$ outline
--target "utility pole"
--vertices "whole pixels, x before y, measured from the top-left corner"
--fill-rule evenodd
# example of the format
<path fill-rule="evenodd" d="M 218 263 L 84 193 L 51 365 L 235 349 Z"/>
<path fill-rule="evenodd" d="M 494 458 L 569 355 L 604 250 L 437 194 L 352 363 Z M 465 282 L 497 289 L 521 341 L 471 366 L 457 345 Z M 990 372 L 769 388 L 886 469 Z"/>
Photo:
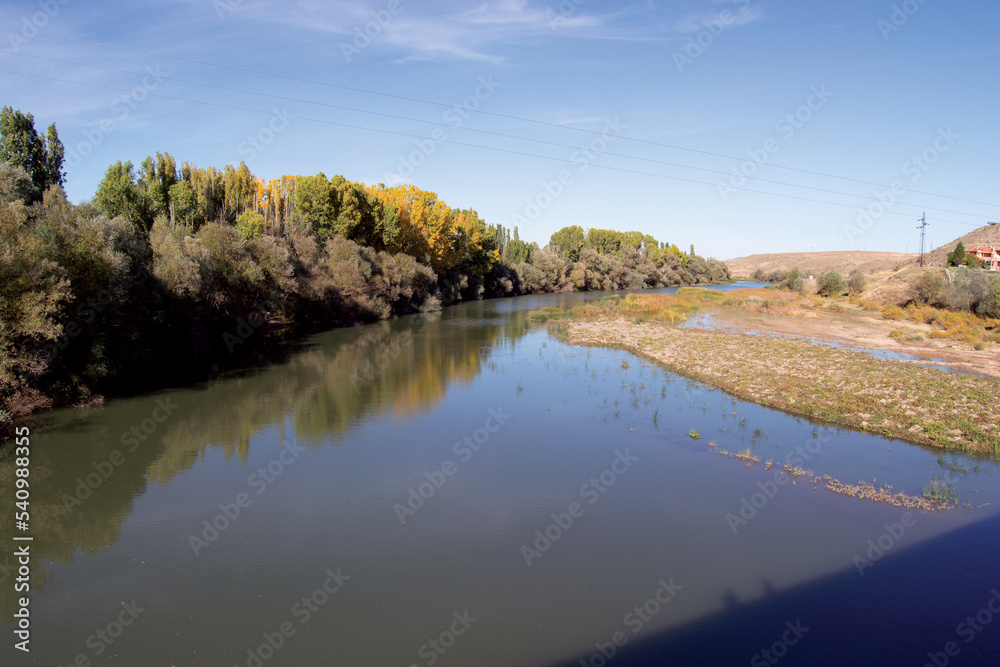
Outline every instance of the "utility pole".
<path fill-rule="evenodd" d="M 920 240 L 920 247 L 918 265 L 923 268 L 924 264 L 924 253 L 925 231 L 927 225 L 926 218 L 926 213 L 924 213 L 922 218 L 918 221 L 921 223 L 918 227 L 921 233 Z"/>

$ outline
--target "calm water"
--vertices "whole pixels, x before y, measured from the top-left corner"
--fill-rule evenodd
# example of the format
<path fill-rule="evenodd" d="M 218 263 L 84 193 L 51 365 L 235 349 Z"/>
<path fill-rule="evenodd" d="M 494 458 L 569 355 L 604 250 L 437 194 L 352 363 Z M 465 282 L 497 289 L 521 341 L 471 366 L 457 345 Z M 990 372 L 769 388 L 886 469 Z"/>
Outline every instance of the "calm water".
<path fill-rule="evenodd" d="M 999 664 L 1000 592 L 1000 486 L 996 464 L 954 456 L 940 462 L 936 451 L 819 425 L 733 399 L 619 351 L 571 346 L 527 316 L 539 306 L 577 304 L 604 294 L 539 296 L 466 304 L 435 314 L 317 335 L 286 362 L 235 378 L 109 403 L 101 409 L 58 411 L 32 433 L 32 652 L 13 650 L 14 574 L 0 570 L 1 664 L 189 666 L 416 665 L 568 667 L 582 665 L 860 665 Z M 918 496 L 933 477 L 951 479 L 968 508 L 942 513 L 913 512 L 832 495 L 803 478 L 778 486 L 774 472 L 715 454 L 708 442 L 732 451 L 749 449 L 763 460 L 792 461 L 847 482 L 874 480 Z M 13 533 L 13 492 L 6 480 L 0 510 L 5 539 Z M 12 460 L 0 461 L 1 479 L 12 480 Z M 12 549 L 6 548 L 0 564 L 13 571 Z"/>

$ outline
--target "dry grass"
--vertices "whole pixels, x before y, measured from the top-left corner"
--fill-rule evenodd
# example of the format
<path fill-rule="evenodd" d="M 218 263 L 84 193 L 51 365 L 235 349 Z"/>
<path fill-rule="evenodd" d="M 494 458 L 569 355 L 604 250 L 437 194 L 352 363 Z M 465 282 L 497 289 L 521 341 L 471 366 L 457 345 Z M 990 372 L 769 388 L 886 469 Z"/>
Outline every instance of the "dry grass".
<path fill-rule="evenodd" d="M 889 305 L 882 309 L 882 319 L 897 321 L 908 320 L 915 323 L 932 325 L 935 329 L 928 334 L 929 338 L 954 340 L 974 345 L 1000 341 L 1000 321 L 992 318 L 979 316 L 971 313 L 946 310 L 926 305 L 909 304 L 904 308 Z"/>
<path fill-rule="evenodd" d="M 894 492 L 891 486 L 876 487 L 873 483 L 863 482 L 854 485 L 846 484 L 825 475 L 820 479 L 825 482 L 826 489 L 835 493 L 854 498 L 892 505 L 899 508 L 928 510 L 949 509 L 957 506 L 957 502 L 950 498 L 937 499 L 928 495 L 920 496 L 913 496 L 900 492 Z"/>

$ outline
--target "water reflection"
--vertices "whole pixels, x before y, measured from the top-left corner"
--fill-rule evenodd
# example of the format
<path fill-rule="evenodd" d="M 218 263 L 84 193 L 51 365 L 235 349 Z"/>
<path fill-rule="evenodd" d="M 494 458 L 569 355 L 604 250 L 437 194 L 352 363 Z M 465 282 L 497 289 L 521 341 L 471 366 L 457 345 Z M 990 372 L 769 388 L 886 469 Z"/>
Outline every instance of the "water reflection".
<path fill-rule="evenodd" d="M 295 437 L 303 447 L 338 446 L 360 420 L 389 414 L 415 415 L 435 407 L 453 383 L 468 383 L 481 373 L 483 360 L 494 347 L 514 345 L 528 331 L 527 309 L 501 317 L 484 318 L 488 307 L 468 309 L 462 322 L 450 322 L 438 312 L 355 328 L 335 330 L 314 336 L 288 362 L 193 387 L 108 403 L 107 407 L 82 410 L 62 410 L 47 415 L 48 425 L 32 433 L 31 491 L 32 588 L 42 592 L 57 566 L 71 563 L 75 555 L 103 552 L 119 540 L 122 522 L 132 513 L 134 501 L 145 493 L 149 483 L 166 486 L 205 457 L 207 450 L 220 450 L 229 459 L 246 463 L 252 437 L 276 426 L 284 439 Z M 0 622 L 11 623 L 17 595 L 9 584 L 17 566 L 9 553 L 0 558 Z M 0 494 L 0 527 L 5 535 L 14 534 L 14 494 Z M 13 479 L 14 460 L 10 456 L 0 462 L 0 478 Z"/>
<path fill-rule="evenodd" d="M 633 631 L 627 615 L 667 582 L 683 586 L 617 657 L 615 664 L 675 664 L 663 655 L 697 655 L 740 633 L 738 658 L 793 615 L 825 620 L 821 631 L 841 642 L 851 636 L 850 616 L 820 609 L 835 593 L 843 605 L 863 590 L 870 610 L 889 608 L 910 574 L 933 571 L 943 595 L 957 559 L 940 571 L 933 552 L 893 563 L 897 555 L 946 535 L 951 552 L 991 554 L 997 541 L 986 528 L 951 537 L 951 531 L 987 518 L 1000 497 L 990 472 L 959 456 L 939 461 L 926 450 L 866 435 L 815 426 L 675 376 L 624 352 L 568 346 L 526 318 L 533 308 L 602 297 L 572 294 L 466 304 L 438 314 L 317 335 L 283 364 L 197 386 L 111 403 L 99 410 L 61 412 L 34 435 L 34 605 L 40 664 L 67 664 L 123 600 L 135 599 L 148 610 L 114 648 L 122 664 L 142 664 L 155 646 L 169 665 L 247 664 L 247 650 L 286 619 L 299 624 L 290 607 L 340 567 L 352 578 L 268 664 L 424 664 L 418 649 L 466 610 L 480 621 L 438 664 L 569 665 L 587 659 L 618 630 Z M 901 509 L 837 497 L 806 483 L 786 485 L 735 532 L 726 517 L 767 487 L 775 472 L 713 454 L 708 441 L 733 451 L 749 448 L 763 460 L 781 461 L 818 434 L 824 437 L 807 466 L 847 481 L 876 478 L 911 493 L 945 468 L 961 471 L 960 489 L 993 506 L 961 513 L 923 514 L 892 553 L 859 578 L 851 560 L 901 518 Z M 293 440 L 306 450 L 216 541 L 193 554 L 189 537 L 248 486 L 248 479 Z M 961 571 L 964 599 L 950 602 L 921 627 L 925 635 L 991 586 L 989 567 Z M 575 501 L 584 510 L 529 567 L 521 550 Z M 458 467 L 403 524 L 394 508 L 450 461 Z M 485 425 L 491 408 L 512 416 L 468 459 L 453 444 Z M 593 486 L 621 453 L 638 459 L 590 503 Z M 788 600 L 757 625 L 746 620 L 769 600 Z M 5 623 L 14 609 L 9 582 L 0 586 Z M 0 521 L 11 530 L 11 498 L 1 497 Z"/>

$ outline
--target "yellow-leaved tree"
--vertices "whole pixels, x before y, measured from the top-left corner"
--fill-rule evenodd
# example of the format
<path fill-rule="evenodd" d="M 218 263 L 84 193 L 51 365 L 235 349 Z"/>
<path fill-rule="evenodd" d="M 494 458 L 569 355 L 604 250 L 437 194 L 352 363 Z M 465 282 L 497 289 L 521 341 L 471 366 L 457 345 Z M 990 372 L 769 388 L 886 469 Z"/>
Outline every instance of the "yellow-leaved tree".
<path fill-rule="evenodd" d="M 400 250 L 417 258 L 424 258 L 437 273 L 443 273 L 461 263 L 464 258 L 451 210 L 443 201 L 438 200 L 436 193 L 422 190 L 412 185 L 401 185 L 390 188 L 380 185 L 370 189 L 370 193 L 396 210 L 401 237 Z"/>

